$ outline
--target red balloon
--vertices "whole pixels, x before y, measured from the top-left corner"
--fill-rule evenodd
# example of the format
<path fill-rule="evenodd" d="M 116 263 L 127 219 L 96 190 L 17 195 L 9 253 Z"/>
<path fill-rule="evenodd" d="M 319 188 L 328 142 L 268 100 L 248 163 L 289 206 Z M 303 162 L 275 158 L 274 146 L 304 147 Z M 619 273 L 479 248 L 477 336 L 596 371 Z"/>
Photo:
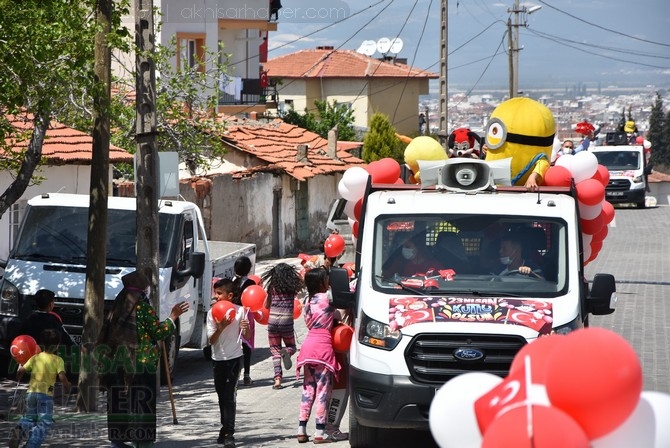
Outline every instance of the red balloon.
<path fill-rule="evenodd" d="M 623 337 L 612 331 L 597 327 L 588 327 L 571 332 L 560 345 L 556 347 L 548 361 L 546 379 L 546 391 L 552 405 L 562 410 L 573 418 L 584 430 L 590 440 L 603 436 L 620 426 L 632 413 L 638 404 L 642 390 L 642 369 L 638 358 L 633 348 Z"/>
<path fill-rule="evenodd" d="M 247 308 L 252 312 L 254 312 L 262 308 L 267 297 L 267 294 L 263 287 L 258 285 L 251 285 L 243 290 L 241 297 L 242 305 Z"/>
<path fill-rule="evenodd" d="M 343 353 L 348 352 L 350 347 L 354 332 L 353 327 L 342 323 L 337 323 L 339 324 L 334 325 L 331 333 L 332 337 L 333 348 L 335 352 Z"/>
<path fill-rule="evenodd" d="M 560 335 L 552 335 L 537 338 L 536 340 L 524 346 L 515 356 L 510 368 L 510 374 L 519 370 L 525 369 L 525 357 L 530 355 L 531 369 L 531 378 L 533 383 L 540 384 L 544 384 L 546 373 L 546 365 L 555 347 L 563 341 L 564 337 Z"/>
<path fill-rule="evenodd" d="M 603 244 L 603 242 L 601 241 L 592 240 L 591 244 L 592 258 L 594 253 L 595 254 L 597 255 L 602 248 Z"/>
<path fill-rule="evenodd" d="M 357 238 L 358 237 L 359 227 L 359 222 L 357 221 L 355 221 L 352 226 L 352 232 L 353 236 Z"/>
<path fill-rule="evenodd" d="M 345 246 L 345 242 L 342 236 L 338 234 L 331 234 L 326 240 L 324 244 L 324 252 L 327 257 L 332 258 L 340 256 L 344 252 Z"/>
<path fill-rule="evenodd" d="M 604 241 L 608 233 L 608 227 L 607 225 L 603 225 L 599 232 L 593 235 L 592 241 Z"/>
<path fill-rule="evenodd" d="M 21 365 L 25 364 L 31 357 L 39 353 L 40 349 L 34 338 L 28 335 L 18 335 L 12 342 L 10 348 L 10 352 L 13 358 Z"/>
<path fill-rule="evenodd" d="M 352 262 L 347 262 L 342 265 L 342 268 L 346 269 L 348 274 L 348 277 L 351 278 L 353 277 L 354 270 L 355 268 L 355 264 Z"/>
<path fill-rule="evenodd" d="M 554 165 L 549 168 L 544 175 L 543 184 L 547 186 L 564 186 L 569 187 L 572 182 L 572 175 L 568 169 L 562 166 L 558 165 Z"/>
<path fill-rule="evenodd" d="M 607 224 L 611 223 L 615 216 L 615 210 L 612 204 L 607 201 L 604 201 L 602 205 L 602 213 L 604 220 L 604 222 L 607 226 Z"/>
<path fill-rule="evenodd" d="M 251 274 L 253 275 L 248 275 L 248 278 L 253 281 L 256 285 L 261 285 L 262 283 L 261 277 L 257 275 L 255 275 Z"/>
<path fill-rule="evenodd" d="M 636 139 L 636 143 L 640 145 L 642 145 L 644 141 L 644 137 L 642 136 L 637 136 Z"/>
<path fill-rule="evenodd" d="M 360 217 L 362 209 L 363 199 L 360 199 L 355 203 L 353 212 L 355 220 L 360 220 Z"/>
<path fill-rule="evenodd" d="M 385 158 L 375 161 L 374 161 L 367 165 L 366 170 L 370 175 L 373 183 L 379 183 L 392 184 L 400 177 L 400 166 L 398 162 L 391 158 Z"/>
<path fill-rule="evenodd" d="M 262 308 L 253 312 L 254 320 L 258 323 L 263 325 L 267 325 L 268 324 L 270 312 L 267 308 Z"/>
<path fill-rule="evenodd" d="M 586 121 L 578 123 L 577 123 L 575 127 L 575 132 L 576 132 L 583 135 L 588 135 L 593 132 L 595 131 L 595 129 L 594 125 Z"/>
<path fill-rule="evenodd" d="M 581 181 L 576 184 L 577 195 L 578 201 L 587 206 L 593 206 L 602 202 L 605 197 L 605 188 L 601 182 L 592 178 Z"/>
<path fill-rule="evenodd" d="M 609 171 L 604 165 L 602 165 L 598 164 L 597 169 L 592 178 L 598 180 L 602 185 L 606 187 L 608 185 L 610 176 Z"/>
<path fill-rule="evenodd" d="M 294 320 L 299 318 L 302 313 L 302 310 L 303 306 L 300 300 L 298 299 L 294 299 L 293 316 Z"/>
<path fill-rule="evenodd" d="M 575 420 L 564 412 L 554 407 L 538 406 L 532 406 L 532 442 L 529 437 L 529 423 L 526 405 L 508 411 L 498 417 L 488 426 L 482 441 L 481 448 L 563 448 L 567 447 L 576 448 L 590 448 L 590 443 L 584 431 Z"/>
<path fill-rule="evenodd" d="M 603 215 L 602 213 L 594 219 L 590 220 L 580 219 L 582 231 L 583 233 L 591 235 L 598 233 L 605 224 L 604 221 Z"/>
<path fill-rule="evenodd" d="M 218 300 L 212 307 L 212 315 L 214 319 L 217 323 L 223 320 L 233 320 L 236 316 L 236 311 L 235 307 L 233 303 L 227 300 Z"/>

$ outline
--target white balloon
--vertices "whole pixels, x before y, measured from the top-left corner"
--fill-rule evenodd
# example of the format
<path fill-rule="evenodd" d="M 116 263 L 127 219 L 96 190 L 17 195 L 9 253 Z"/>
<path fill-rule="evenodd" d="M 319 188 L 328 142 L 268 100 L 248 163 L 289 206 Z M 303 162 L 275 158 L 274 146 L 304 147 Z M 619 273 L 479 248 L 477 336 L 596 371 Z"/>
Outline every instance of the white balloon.
<path fill-rule="evenodd" d="M 341 178 L 338 184 L 338 191 L 341 197 L 345 199 L 349 202 L 351 202 L 347 199 L 350 195 L 349 189 L 346 186 L 343 181 Z"/>
<path fill-rule="evenodd" d="M 553 163 L 556 161 L 558 153 L 562 146 L 562 142 L 559 138 L 555 136 L 552 148 L 551 157 L 550 162 Z"/>
<path fill-rule="evenodd" d="M 354 224 L 356 221 L 356 219 L 349 217 L 347 219 L 350 226 L 351 227 L 353 228 Z"/>
<path fill-rule="evenodd" d="M 643 391 L 641 395 L 650 405 L 652 407 L 654 415 L 654 420 L 656 424 L 655 429 L 655 442 L 652 446 L 655 448 L 661 448 L 670 447 L 670 395 L 666 393 L 651 391 Z M 642 445 L 634 445 L 641 447 Z"/>
<path fill-rule="evenodd" d="M 580 219 L 591 220 L 597 218 L 600 214 L 602 210 L 602 202 L 596 205 L 590 206 L 585 205 L 578 201 L 578 206 L 580 214 Z"/>
<path fill-rule="evenodd" d="M 469 372 L 458 376 L 445 383 L 437 392 L 431 403 L 429 414 L 429 426 L 434 439 L 441 448 L 481 448 L 482 438 L 475 413 L 474 402 L 501 382 L 502 378 L 486 372 Z"/>
<path fill-rule="evenodd" d="M 659 424 L 658 419 L 654 420 L 654 411 L 651 405 L 645 397 L 641 396 L 637 406 L 629 418 L 613 431 L 597 439 L 591 441 L 591 448 L 619 448 L 642 447 L 658 448 L 669 445 L 660 445 L 654 441 L 655 437 L 655 427 Z"/>
<path fill-rule="evenodd" d="M 651 147 L 652 146 L 650 141 L 645 139 L 643 142 L 643 145 L 644 149 L 650 149 Z"/>
<path fill-rule="evenodd" d="M 590 246 L 591 242 L 593 238 L 593 235 L 582 233 L 582 245 L 585 246 Z"/>
<path fill-rule="evenodd" d="M 555 164 L 557 166 L 562 166 L 567 169 L 570 173 L 572 173 L 572 169 L 571 169 L 574 156 L 573 154 L 565 154 L 557 158 Z"/>
<path fill-rule="evenodd" d="M 342 177 L 341 181 L 348 191 L 347 192 L 348 197 L 343 196 L 345 199 L 356 202 L 363 197 L 365 190 L 369 174 L 366 170 L 360 167 L 353 167 L 346 170 Z"/>
<path fill-rule="evenodd" d="M 590 243 L 589 245 L 583 245 L 583 260 L 586 262 L 591 256 L 592 251 Z"/>
<path fill-rule="evenodd" d="M 356 201 L 347 200 L 343 210 L 347 217 L 351 219 L 355 219 L 354 213 L 354 209 L 356 202 Z"/>
<path fill-rule="evenodd" d="M 576 184 L 584 180 L 592 178 L 597 171 L 598 161 L 596 156 L 591 151 L 581 151 L 573 156 L 571 167 L 571 172 Z"/>

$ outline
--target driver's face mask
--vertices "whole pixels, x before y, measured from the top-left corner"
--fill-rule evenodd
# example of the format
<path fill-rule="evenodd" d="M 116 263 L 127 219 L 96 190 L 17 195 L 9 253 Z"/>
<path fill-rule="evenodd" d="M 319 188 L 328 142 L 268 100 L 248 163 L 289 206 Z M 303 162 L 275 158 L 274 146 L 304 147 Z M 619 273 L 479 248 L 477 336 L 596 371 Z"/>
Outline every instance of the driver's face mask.
<path fill-rule="evenodd" d="M 506 266 L 510 264 L 512 260 L 511 259 L 509 256 L 504 256 L 506 257 L 500 257 L 500 263 Z"/>
<path fill-rule="evenodd" d="M 402 252 L 403 257 L 407 260 L 410 260 L 416 257 L 416 249 L 403 247 Z"/>

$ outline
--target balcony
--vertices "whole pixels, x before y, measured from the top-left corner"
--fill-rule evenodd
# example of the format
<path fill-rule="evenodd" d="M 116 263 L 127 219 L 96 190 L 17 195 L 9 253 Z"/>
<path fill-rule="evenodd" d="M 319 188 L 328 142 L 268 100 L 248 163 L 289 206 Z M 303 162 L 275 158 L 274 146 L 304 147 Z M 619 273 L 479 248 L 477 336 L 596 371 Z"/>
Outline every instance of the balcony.
<path fill-rule="evenodd" d="M 262 88 L 261 79 L 224 76 L 220 83 L 218 102 L 220 112 L 231 114 L 254 111 L 263 112 L 267 109 L 275 109 L 277 106 L 277 94 L 276 85 L 270 85 Z"/>

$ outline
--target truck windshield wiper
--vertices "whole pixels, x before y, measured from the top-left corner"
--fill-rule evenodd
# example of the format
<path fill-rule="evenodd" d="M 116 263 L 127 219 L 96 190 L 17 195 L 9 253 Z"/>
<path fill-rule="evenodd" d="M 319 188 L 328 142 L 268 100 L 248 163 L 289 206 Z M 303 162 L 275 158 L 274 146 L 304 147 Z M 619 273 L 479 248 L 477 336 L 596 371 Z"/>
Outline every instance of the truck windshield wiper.
<path fill-rule="evenodd" d="M 399 286 L 402 289 L 413 293 L 418 295 L 425 296 L 430 296 L 431 294 L 427 291 L 418 289 L 408 286 L 404 284 L 400 281 L 396 279 L 383 277 L 382 275 L 376 275 L 376 278 L 379 280 Z"/>
<path fill-rule="evenodd" d="M 107 257 L 107 260 L 106 258 L 108 264 L 112 263 L 117 264 L 124 266 L 134 266 L 135 264 L 135 260 L 133 260 L 126 258 L 115 258 Z"/>
<path fill-rule="evenodd" d="M 522 295 L 514 293 L 503 292 L 495 291 L 485 291 L 470 289 L 472 290 L 442 290 L 438 290 L 432 291 L 433 294 L 437 293 L 441 294 L 458 295 L 460 294 L 465 295 L 470 295 L 486 297 L 522 297 Z"/>
<path fill-rule="evenodd" d="M 50 255 L 36 253 L 38 254 L 29 254 L 17 255 L 16 259 L 17 258 L 22 259 L 29 261 L 40 261 L 60 263 L 70 263 L 73 261 L 67 258 L 55 255 L 49 254 Z"/>

